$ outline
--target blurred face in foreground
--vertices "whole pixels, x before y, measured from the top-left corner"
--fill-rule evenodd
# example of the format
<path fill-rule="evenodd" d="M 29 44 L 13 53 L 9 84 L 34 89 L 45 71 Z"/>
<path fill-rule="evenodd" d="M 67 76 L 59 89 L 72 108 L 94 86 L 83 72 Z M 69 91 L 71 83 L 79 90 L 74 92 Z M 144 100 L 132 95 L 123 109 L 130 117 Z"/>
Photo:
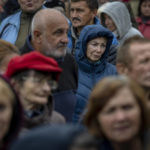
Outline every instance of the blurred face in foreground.
<path fill-rule="evenodd" d="M 0 79 L 0 96 L 1 94 L 0 99 L 0 143 L 4 142 L 3 141 L 4 136 L 5 137 L 9 130 L 10 126 L 13 113 L 13 104 L 14 96 L 12 92 L 9 88 L 7 84 L 6 86 L 6 83 L 2 83 L 4 82 Z"/>
<path fill-rule="evenodd" d="M 135 98 L 129 89 L 130 88 L 124 87 L 123 87 L 112 97 L 99 113 L 98 116 L 98 121 L 101 128 L 102 132 L 106 138 L 110 141 L 119 143 L 126 142 L 133 139 L 139 133 L 141 117 L 141 113 L 140 108 Z"/>
<path fill-rule="evenodd" d="M 21 84 L 17 83 L 19 84 L 17 91 L 18 89 L 20 96 L 23 103 L 23 105 L 26 109 L 28 107 L 30 109 L 28 106 L 33 106 L 33 108 L 34 110 L 36 106 L 44 105 L 48 103 L 48 98 L 51 94 L 51 90 L 56 89 L 57 84 L 55 80 L 53 80 L 51 75 L 50 74 L 46 75 L 42 73 L 32 70 L 28 76 L 23 76 L 22 79 L 23 82 Z"/>

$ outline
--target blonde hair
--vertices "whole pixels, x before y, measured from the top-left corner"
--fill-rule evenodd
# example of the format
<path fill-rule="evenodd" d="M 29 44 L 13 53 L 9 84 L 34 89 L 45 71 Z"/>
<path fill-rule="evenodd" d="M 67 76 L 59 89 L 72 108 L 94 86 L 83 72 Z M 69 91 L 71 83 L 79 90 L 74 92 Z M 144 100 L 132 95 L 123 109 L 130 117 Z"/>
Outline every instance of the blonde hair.
<path fill-rule="evenodd" d="M 14 45 L 6 41 L 0 39 L 0 64 L 6 56 L 13 54 L 19 54 L 19 49 Z"/>
<path fill-rule="evenodd" d="M 145 93 L 143 89 L 134 81 L 124 76 L 118 76 L 116 77 L 107 77 L 102 80 L 94 87 L 92 92 L 89 98 L 89 101 L 86 114 L 85 115 L 83 121 L 84 123 L 92 134 L 99 137 L 102 137 L 103 133 L 102 132 L 99 124 L 97 118 L 98 115 L 105 106 L 109 102 L 110 98 L 114 96 L 120 89 L 121 88 L 126 87 L 130 89 L 130 90 L 133 94 L 141 110 L 141 118 L 142 122 L 141 129 L 139 132 L 140 134 L 144 131 L 149 128 L 149 113 L 147 105 L 146 107 L 147 101 L 147 100 L 145 97 Z"/>
<path fill-rule="evenodd" d="M 15 97 L 16 99 L 15 95 L 12 90 L 10 86 L 9 88 L 9 84 L 7 84 L 1 77 L 0 79 L 0 95 L 2 95 L 6 96 L 7 99 L 10 100 L 11 104 L 13 105 L 15 101 Z M 12 105 L 12 107 L 13 107 L 13 106 Z"/>

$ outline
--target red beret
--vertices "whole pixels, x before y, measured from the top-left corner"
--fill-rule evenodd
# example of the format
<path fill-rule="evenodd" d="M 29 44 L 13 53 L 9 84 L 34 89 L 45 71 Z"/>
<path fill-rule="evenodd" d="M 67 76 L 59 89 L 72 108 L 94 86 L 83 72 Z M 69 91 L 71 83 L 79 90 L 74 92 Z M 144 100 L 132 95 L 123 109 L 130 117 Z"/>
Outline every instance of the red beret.
<path fill-rule="evenodd" d="M 17 56 L 11 59 L 8 65 L 7 69 L 5 73 L 5 76 L 10 78 L 11 77 L 16 73 L 29 69 L 31 69 L 44 72 L 51 73 L 55 73 L 56 75 L 57 80 L 59 75 L 62 71 L 63 70 L 59 67 L 57 62 L 52 58 L 45 56 L 40 53 L 36 51 L 33 51 L 35 52 L 31 52 L 20 56 Z"/>

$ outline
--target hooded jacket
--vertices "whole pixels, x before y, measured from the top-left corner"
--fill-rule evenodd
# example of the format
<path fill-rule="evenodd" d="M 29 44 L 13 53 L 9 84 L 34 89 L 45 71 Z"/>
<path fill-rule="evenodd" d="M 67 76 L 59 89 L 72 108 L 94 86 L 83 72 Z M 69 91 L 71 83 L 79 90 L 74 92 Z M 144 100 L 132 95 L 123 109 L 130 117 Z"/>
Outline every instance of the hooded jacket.
<path fill-rule="evenodd" d="M 71 51 L 70 53 L 74 54 L 75 52 L 74 53 L 75 49 L 75 46 L 77 41 L 79 37 L 77 36 L 76 29 L 73 27 L 71 22 L 69 22 L 70 29 L 69 30 L 68 35 L 69 43 L 68 41 L 68 46 Z M 96 25 L 100 24 L 100 20 L 96 17 L 94 19 L 94 24 L 98 24 Z"/>
<path fill-rule="evenodd" d="M 128 38 L 133 36 L 136 35 L 142 36 L 142 35 L 136 28 L 132 27 L 131 18 L 130 20 L 130 15 L 126 6 L 121 2 L 109 2 L 107 3 L 102 6 L 101 13 L 101 21 L 104 26 L 106 26 L 105 24 L 104 13 L 111 17 L 111 18 L 116 26 L 117 30 L 117 34 L 116 36 L 120 45 L 122 45 L 127 38 L 128 40 Z"/>
<path fill-rule="evenodd" d="M 84 109 L 88 100 L 88 97 L 93 87 L 98 81 L 107 76 L 114 75 L 118 74 L 117 73 L 115 66 L 107 62 L 107 57 L 109 53 L 110 47 L 112 43 L 113 38 L 113 34 L 108 30 L 102 26 L 100 25 L 91 25 L 84 27 L 83 30 L 82 29 L 79 39 L 76 46 L 76 60 L 78 64 L 78 87 L 76 97 L 77 95 L 77 102 L 75 110 L 73 117 L 73 122 L 77 122 L 79 120 L 80 116 Z M 95 62 L 90 62 L 87 58 L 86 56 L 87 44 L 89 41 L 94 39 L 98 37 L 105 37 L 107 38 L 107 42 L 106 49 L 99 61 Z"/>
<path fill-rule="evenodd" d="M 73 27 L 71 22 L 69 22 L 70 30 L 69 28 L 68 37 L 68 41 L 69 39 L 68 46 L 68 52 L 74 55 L 75 55 L 75 48 L 78 38 L 79 38 L 76 33 L 76 29 L 74 28 Z M 100 25 L 100 21 L 98 17 L 94 17 L 94 25 Z M 118 45 L 118 42 L 115 36 L 113 38 L 112 44 L 114 45 Z"/>

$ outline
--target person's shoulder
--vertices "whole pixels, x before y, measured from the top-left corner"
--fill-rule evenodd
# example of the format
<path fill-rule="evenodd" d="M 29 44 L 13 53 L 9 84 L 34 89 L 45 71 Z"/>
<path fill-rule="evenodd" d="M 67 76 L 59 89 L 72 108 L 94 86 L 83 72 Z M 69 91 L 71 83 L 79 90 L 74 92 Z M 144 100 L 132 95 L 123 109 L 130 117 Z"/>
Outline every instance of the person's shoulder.
<path fill-rule="evenodd" d="M 14 13 L 15 14 L 10 15 L 4 19 L 1 23 L 1 24 L 5 23 L 4 24 L 7 22 L 16 22 L 16 18 L 17 20 L 18 18 L 21 14 L 21 10 L 18 11 Z"/>
<path fill-rule="evenodd" d="M 142 37 L 143 37 L 142 33 L 137 29 L 133 27 L 129 30 L 128 34 L 131 36 L 138 35 Z"/>
<path fill-rule="evenodd" d="M 23 11 L 19 10 L 15 12 L 4 19 L 4 20 L 9 19 L 16 17 L 18 17 L 21 13 Z"/>
<path fill-rule="evenodd" d="M 112 64 L 107 62 L 106 64 L 106 68 L 105 69 L 109 72 L 113 74 L 118 74 L 117 71 L 116 66 Z"/>

